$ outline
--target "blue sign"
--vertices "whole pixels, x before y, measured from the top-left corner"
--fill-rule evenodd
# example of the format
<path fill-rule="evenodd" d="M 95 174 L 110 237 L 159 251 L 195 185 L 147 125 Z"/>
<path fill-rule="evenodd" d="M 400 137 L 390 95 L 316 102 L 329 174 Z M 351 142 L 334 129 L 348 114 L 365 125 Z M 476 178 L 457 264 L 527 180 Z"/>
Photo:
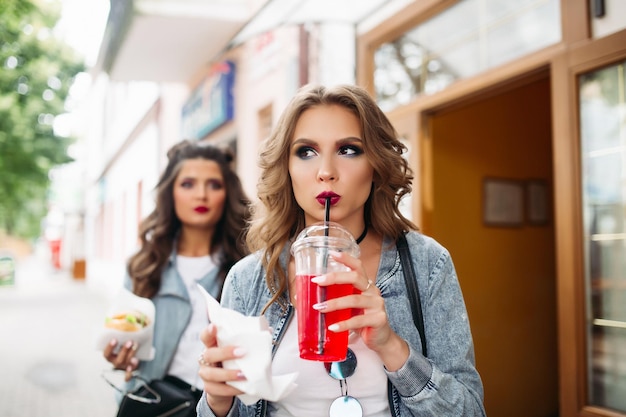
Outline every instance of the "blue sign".
<path fill-rule="evenodd" d="M 235 73 L 235 64 L 229 61 L 223 61 L 213 67 L 209 76 L 203 80 L 200 84 L 192 93 L 182 110 L 182 131 L 184 139 L 201 139 L 228 121 L 233 120 L 234 106 L 233 90 Z"/>

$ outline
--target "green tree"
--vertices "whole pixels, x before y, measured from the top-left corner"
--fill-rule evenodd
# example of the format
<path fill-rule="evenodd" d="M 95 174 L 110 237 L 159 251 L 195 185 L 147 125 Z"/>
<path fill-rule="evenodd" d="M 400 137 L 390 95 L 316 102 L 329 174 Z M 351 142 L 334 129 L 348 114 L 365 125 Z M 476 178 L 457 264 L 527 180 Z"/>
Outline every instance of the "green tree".
<path fill-rule="evenodd" d="M 48 172 L 52 167 L 71 161 L 66 152 L 73 139 L 55 135 L 53 127 L 55 117 L 66 112 L 64 105 L 75 76 L 84 69 L 83 60 L 70 47 L 53 36 L 53 29 L 60 16 L 60 4 L 33 0 L 0 0 L 0 228 L 10 235 L 25 237 L 36 237 L 40 232 L 40 222 L 46 212 L 46 194 L 49 184 Z"/>

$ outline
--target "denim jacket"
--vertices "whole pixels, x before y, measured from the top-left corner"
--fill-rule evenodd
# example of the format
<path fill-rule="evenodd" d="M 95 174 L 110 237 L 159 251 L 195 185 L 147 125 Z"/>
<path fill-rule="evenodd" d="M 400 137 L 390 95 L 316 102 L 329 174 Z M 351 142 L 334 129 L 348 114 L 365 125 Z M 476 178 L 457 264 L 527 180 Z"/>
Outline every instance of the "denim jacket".
<path fill-rule="evenodd" d="M 399 417 L 418 416 L 446 417 L 450 416 L 467 417 L 485 416 L 482 381 L 475 367 L 473 343 L 467 314 L 461 290 L 449 252 L 433 239 L 418 232 L 410 232 L 406 235 L 415 272 L 423 311 L 428 354 L 428 359 L 422 355 L 419 333 L 413 321 L 398 250 L 390 238 L 384 238 L 376 284 L 385 300 L 388 319 L 393 330 L 409 344 L 410 354 L 405 364 L 395 372 L 386 372 L 390 384 L 389 397 L 391 415 Z M 259 314 L 271 296 L 265 282 L 265 273 L 260 263 L 259 252 L 241 260 L 229 272 L 222 295 L 222 305 L 250 316 Z M 273 338 L 275 351 L 293 315 L 293 308 L 290 304 L 285 312 L 275 303 L 264 313 L 274 333 Z M 264 400 L 247 407 L 237 399 L 227 417 L 267 416 L 267 404 Z M 198 405 L 198 417 L 215 416 L 207 405 L 205 395 Z M 285 269 L 290 258 L 289 245 L 281 253 L 280 262 Z M 288 294 L 283 294 L 288 304 Z"/>
<path fill-rule="evenodd" d="M 155 306 L 155 319 L 153 345 L 155 349 L 155 358 L 150 361 L 141 361 L 138 369 L 141 377 L 149 381 L 153 379 L 162 378 L 166 375 L 181 337 L 190 320 L 192 311 L 189 296 L 185 285 L 177 270 L 176 263 L 176 253 L 173 252 L 162 273 L 161 285 L 157 293 L 151 299 Z M 220 290 L 220 284 L 217 279 L 218 268 L 213 268 L 210 272 L 199 280 L 199 284 L 203 286 L 213 297 L 218 297 Z M 124 284 L 127 289 L 131 289 L 131 280 L 127 275 Z M 125 388 L 132 389 L 134 380 Z"/>

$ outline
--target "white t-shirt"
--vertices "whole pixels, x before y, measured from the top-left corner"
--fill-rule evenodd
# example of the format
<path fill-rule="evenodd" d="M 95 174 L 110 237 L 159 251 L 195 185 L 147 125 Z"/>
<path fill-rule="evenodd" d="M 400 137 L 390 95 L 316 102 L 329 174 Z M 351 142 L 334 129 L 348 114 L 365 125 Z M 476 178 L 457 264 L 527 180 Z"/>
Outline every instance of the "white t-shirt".
<path fill-rule="evenodd" d="M 328 375 L 323 362 L 304 360 L 299 357 L 297 329 L 297 317 L 294 315 L 278 348 L 272 363 L 272 375 L 282 375 L 296 371 L 299 373 L 296 381 L 297 387 L 286 398 L 279 402 L 270 404 L 271 415 L 281 417 L 318 417 L 328 415 L 328 411 L 332 402 L 341 395 L 340 381 L 334 379 Z M 352 334 L 349 341 L 349 346 L 357 356 L 357 365 L 354 375 L 347 379 L 347 393 L 359 401 L 363 409 L 363 416 L 370 417 L 386 417 L 390 416 L 387 395 L 387 379 L 382 362 L 376 353 L 369 349 L 358 335 Z"/>
<path fill-rule="evenodd" d="M 217 267 L 210 256 L 192 257 L 177 255 L 176 263 L 178 272 L 186 285 L 190 299 L 192 310 L 190 321 L 183 333 L 169 369 L 168 374 L 177 377 L 190 384 L 203 389 L 202 381 L 198 375 L 198 367 L 197 358 L 204 348 L 199 338 L 200 331 L 206 327 L 209 323 L 205 301 L 197 286 L 197 281 L 209 273 L 212 269 Z"/>

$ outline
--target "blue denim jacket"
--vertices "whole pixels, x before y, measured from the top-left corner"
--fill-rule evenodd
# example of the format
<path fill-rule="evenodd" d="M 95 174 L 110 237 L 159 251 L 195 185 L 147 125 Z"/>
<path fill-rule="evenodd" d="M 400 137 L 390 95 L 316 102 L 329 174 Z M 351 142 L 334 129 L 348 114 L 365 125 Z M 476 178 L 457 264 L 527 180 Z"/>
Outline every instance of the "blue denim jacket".
<path fill-rule="evenodd" d="M 138 369 L 141 376 L 148 381 L 154 379 L 164 377 L 167 373 L 180 339 L 190 320 L 192 311 L 188 293 L 184 283 L 176 268 L 176 254 L 174 251 L 163 271 L 160 289 L 152 299 L 155 306 L 155 317 L 153 345 L 155 349 L 155 358 L 151 361 L 141 361 Z M 203 286 L 213 297 L 217 297 L 221 287 L 216 278 L 219 268 L 214 268 L 208 274 L 199 280 L 199 284 Z M 131 289 L 131 281 L 127 275 L 124 284 L 127 289 Z M 134 380 L 125 388 L 130 389 L 134 388 Z M 194 362 L 197 358 L 189 358 Z"/>
<path fill-rule="evenodd" d="M 448 251 L 433 239 L 417 232 L 409 232 L 407 237 L 420 294 L 423 312 L 427 344 L 428 359 L 421 354 L 421 344 L 419 334 L 414 324 L 398 252 L 394 242 L 388 238 L 384 239 L 376 284 L 384 298 L 389 322 L 394 331 L 410 345 L 410 355 L 405 364 L 396 372 L 386 372 L 392 387 L 389 394 L 391 415 L 401 417 L 409 416 L 460 417 L 485 416 L 482 381 L 475 367 L 473 343 L 466 309 L 454 266 Z M 249 315 L 259 315 L 271 295 L 265 283 L 265 275 L 257 253 L 244 258 L 231 269 L 225 283 L 222 298 L 222 305 Z M 293 315 L 292 305 L 285 312 L 275 303 L 264 313 L 272 329 L 275 351 Z M 267 404 L 263 401 L 247 408 L 237 398 L 227 417 L 267 416 Z M 198 417 L 206 417 L 214 415 L 208 406 L 204 395 L 198 406 Z M 285 269 L 290 256 L 289 247 L 285 247 L 281 255 L 281 263 Z M 285 300 L 289 300 L 288 295 L 284 294 Z"/>

